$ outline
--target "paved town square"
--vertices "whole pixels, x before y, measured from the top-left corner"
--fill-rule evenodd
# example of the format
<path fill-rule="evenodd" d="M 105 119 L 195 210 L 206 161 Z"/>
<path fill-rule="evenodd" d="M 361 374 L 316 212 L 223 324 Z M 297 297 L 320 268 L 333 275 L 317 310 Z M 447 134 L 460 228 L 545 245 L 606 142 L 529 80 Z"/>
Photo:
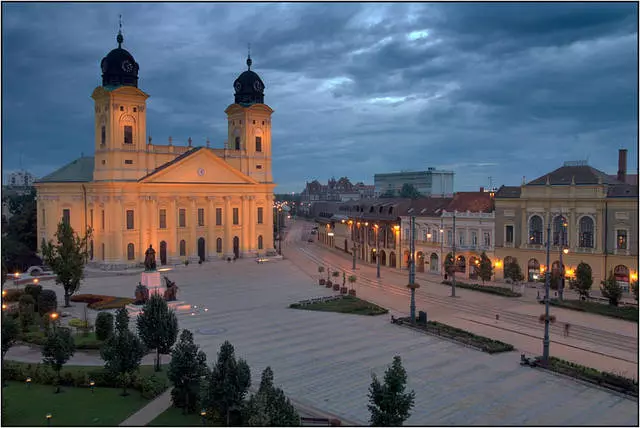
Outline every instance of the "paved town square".
<path fill-rule="evenodd" d="M 254 385 L 258 383 L 261 370 L 269 364 L 286 394 L 299 402 L 337 416 L 347 424 L 368 424 L 367 393 L 372 371 L 381 376 L 394 355 L 400 355 L 408 374 L 408 386 L 416 391 L 416 405 L 407 424 L 470 425 L 634 425 L 638 418 L 638 405 L 636 401 L 556 375 L 520 366 L 518 352 L 490 355 L 437 338 L 425 335 L 390 324 L 388 316 L 370 317 L 287 309 L 288 304 L 303 299 L 331 295 L 331 291 L 317 285 L 317 281 L 285 259 L 258 264 L 248 258 L 232 263 L 221 262 L 178 267 L 163 273 L 179 284 L 179 298 L 198 307 L 180 315 L 180 327 L 194 331 L 197 342 L 207 354 L 209 362 L 213 361 L 222 342 L 230 339 L 237 351 L 251 365 Z M 120 296 L 131 296 L 138 277 L 134 275 L 88 277 L 83 284 L 80 293 L 99 293 Z M 50 281 L 45 287 L 56 287 Z"/>

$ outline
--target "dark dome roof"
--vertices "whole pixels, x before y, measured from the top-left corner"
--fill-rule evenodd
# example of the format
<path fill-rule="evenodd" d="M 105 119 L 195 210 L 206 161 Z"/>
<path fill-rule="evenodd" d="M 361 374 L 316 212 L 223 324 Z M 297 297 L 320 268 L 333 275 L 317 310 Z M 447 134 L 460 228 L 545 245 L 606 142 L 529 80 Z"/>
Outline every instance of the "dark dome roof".
<path fill-rule="evenodd" d="M 240 104 L 264 104 L 264 90 L 265 86 L 259 75 L 250 69 L 252 62 L 251 58 L 248 57 L 247 62 L 248 70 L 243 72 L 234 82 L 235 96 L 235 103 Z"/>
<path fill-rule="evenodd" d="M 123 41 L 123 37 L 120 32 L 117 37 L 118 47 L 109 52 L 101 61 L 102 77 L 102 86 L 138 86 L 138 76 L 139 66 L 132 55 L 126 50 L 120 47 Z"/>

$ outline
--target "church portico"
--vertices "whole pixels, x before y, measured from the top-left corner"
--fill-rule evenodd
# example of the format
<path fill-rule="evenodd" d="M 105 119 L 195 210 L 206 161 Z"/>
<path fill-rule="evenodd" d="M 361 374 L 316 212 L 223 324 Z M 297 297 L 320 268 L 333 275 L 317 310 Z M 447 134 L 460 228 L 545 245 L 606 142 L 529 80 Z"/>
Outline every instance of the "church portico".
<path fill-rule="evenodd" d="M 80 236 L 90 227 L 92 231 L 89 255 L 91 264 L 113 269 L 141 265 L 150 244 L 158 254 L 159 265 L 253 256 L 272 247 L 273 189 L 271 162 L 271 108 L 264 104 L 264 83 L 251 68 L 251 58 L 247 59 L 248 70 L 240 74 L 234 83 L 235 102 L 226 109 L 228 128 L 227 144 L 220 148 L 195 146 L 189 137 L 187 146 L 176 145 L 170 136 L 168 145 L 156 145 L 146 132 L 146 101 L 150 96 L 138 88 L 138 65 L 131 54 L 122 48 L 124 38 L 118 33 L 117 46 L 101 62 L 103 84 L 93 91 L 95 106 L 95 156 L 78 158 L 35 183 L 38 193 L 38 239 L 53 240 L 59 221 L 67 221 Z"/>

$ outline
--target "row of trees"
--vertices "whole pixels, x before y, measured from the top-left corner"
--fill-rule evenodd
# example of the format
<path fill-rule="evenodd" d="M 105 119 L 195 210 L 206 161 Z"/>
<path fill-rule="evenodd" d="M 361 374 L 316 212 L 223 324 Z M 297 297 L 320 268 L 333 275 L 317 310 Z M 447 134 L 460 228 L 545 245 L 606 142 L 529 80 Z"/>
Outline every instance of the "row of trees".
<path fill-rule="evenodd" d="M 479 278 L 483 281 L 483 285 L 485 281 L 490 281 L 492 277 L 494 272 L 494 268 L 490 258 L 486 254 L 483 250 L 479 262 L 475 268 Z M 453 255 L 450 251 L 445 257 L 444 264 L 445 272 L 449 275 L 453 274 L 454 271 L 456 271 L 456 264 L 454 261 Z M 508 269 L 505 267 L 505 275 L 507 275 Z M 509 269 L 513 269 L 510 265 Z"/>

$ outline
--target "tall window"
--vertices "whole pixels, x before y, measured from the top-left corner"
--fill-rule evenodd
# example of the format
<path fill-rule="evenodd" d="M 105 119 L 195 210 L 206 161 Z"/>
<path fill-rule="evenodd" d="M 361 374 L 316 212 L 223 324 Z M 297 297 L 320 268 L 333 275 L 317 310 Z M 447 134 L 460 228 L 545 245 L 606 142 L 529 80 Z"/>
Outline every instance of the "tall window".
<path fill-rule="evenodd" d="M 490 247 L 491 245 L 491 236 L 490 232 L 484 232 L 484 246 L 486 247 Z"/>
<path fill-rule="evenodd" d="M 180 257 L 181 256 L 186 256 L 186 242 L 185 240 L 181 240 L 179 244 Z"/>
<path fill-rule="evenodd" d="M 132 210 L 127 210 L 126 213 L 126 227 L 129 231 L 130 230 L 134 229 L 134 211 Z"/>
<path fill-rule="evenodd" d="M 101 130 L 101 146 L 105 146 L 106 144 L 106 126 L 104 125 L 102 125 Z"/>
<path fill-rule="evenodd" d="M 105 243 L 102 243 L 101 246 L 101 260 L 105 261 Z"/>
<path fill-rule="evenodd" d="M 465 235 L 462 233 L 461 233 L 458 238 L 459 238 L 459 244 L 462 248 L 465 244 Z"/>
<path fill-rule="evenodd" d="M 453 241 L 453 234 L 451 230 L 448 230 L 447 233 L 447 244 L 451 245 Z"/>
<path fill-rule="evenodd" d="M 94 215 L 94 211 L 92 208 L 90 211 L 90 226 L 93 230 L 94 224 L 94 218 L 93 213 Z"/>
<path fill-rule="evenodd" d="M 222 253 L 222 240 L 221 238 L 217 238 L 216 243 L 216 252 L 218 253 Z"/>
<path fill-rule="evenodd" d="M 218 226 L 222 225 L 222 208 L 216 208 L 216 225 Z"/>
<path fill-rule="evenodd" d="M 235 150 L 240 150 L 240 137 L 235 137 Z"/>
<path fill-rule="evenodd" d="M 42 225 L 43 227 L 46 226 L 46 213 L 45 208 L 42 208 Z"/>
<path fill-rule="evenodd" d="M 262 235 L 259 235 L 258 238 L 258 248 L 259 250 L 263 249 L 263 239 Z"/>
<path fill-rule="evenodd" d="M 70 224 L 70 209 L 63 209 L 62 221 L 67 224 Z"/>
<path fill-rule="evenodd" d="M 233 225 L 238 225 L 239 223 L 239 208 L 233 208 Z"/>
<path fill-rule="evenodd" d="M 258 207 L 257 210 L 257 223 L 259 224 L 263 224 L 263 207 Z"/>
<path fill-rule="evenodd" d="M 567 230 L 568 224 L 566 220 L 563 216 L 556 216 L 553 221 L 553 245 L 567 245 L 568 243 L 567 234 Z"/>
<path fill-rule="evenodd" d="M 508 243 L 513 243 L 514 241 L 514 226 L 512 225 L 507 225 L 505 229 L 505 242 Z"/>
<path fill-rule="evenodd" d="M 617 230 L 617 243 L 616 245 L 617 249 L 627 250 L 627 231 L 625 230 Z"/>
<path fill-rule="evenodd" d="M 543 240 L 543 222 L 541 216 L 535 215 L 529 221 L 529 244 L 541 245 Z"/>
<path fill-rule="evenodd" d="M 594 244 L 593 240 L 594 234 L 594 224 L 592 218 L 587 216 L 584 216 L 580 219 L 579 226 L 580 231 L 579 236 L 579 247 L 586 248 L 593 248 Z"/>
<path fill-rule="evenodd" d="M 198 214 L 197 212 L 198 218 L 198 226 L 204 226 L 205 216 L 204 212 L 204 208 L 198 208 Z"/>
<path fill-rule="evenodd" d="M 160 209 L 159 212 L 159 228 L 161 229 L 165 229 L 167 228 L 166 209 Z"/>
<path fill-rule="evenodd" d="M 104 230 L 105 228 L 105 211 L 103 210 L 101 210 L 101 229 Z"/>
<path fill-rule="evenodd" d="M 132 126 L 126 125 L 124 127 L 124 144 L 133 144 L 133 139 Z"/>
<path fill-rule="evenodd" d="M 471 233 L 471 243 L 473 247 L 477 246 L 478 242 L 477 236 L 477 232 L 473 231 Z"/>
<path fill-rule="evenodd" d="M 262 144 L 261 137 L 257 136 L 259 137 L 256 137 L 256 152 L 262 152 Z"/>
<path fill-rule="evenodd" d="M 129 243 L 127 246 L 127 259 L 130 260 L 134 260 L 135 258 L 135 248 L 133 243 Z"/>
<path fill-rule="evenodd" d="M 181 208 L 180 210 L 179 208 L 179 227 L 186 227 L 186 210 Z"/>

